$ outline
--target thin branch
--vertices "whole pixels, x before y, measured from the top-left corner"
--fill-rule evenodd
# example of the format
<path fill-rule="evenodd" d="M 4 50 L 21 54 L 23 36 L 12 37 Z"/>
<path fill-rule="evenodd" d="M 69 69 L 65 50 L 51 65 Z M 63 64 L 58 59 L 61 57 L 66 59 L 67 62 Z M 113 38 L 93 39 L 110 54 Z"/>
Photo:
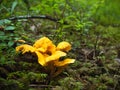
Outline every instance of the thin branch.
<path fill-rule="evenodd" d="M 61 19 L 57 19 L 50 16 L 41 15 L 37 16 L 38 15 L 30 16 L 32 15 L 27 15 L 25 16 L 18 16 L 9 18 L 7 19 L 12 20 L 25 19 L 46 19 L 56 22 L 57 22 Z"/>
<path fill-rule="evenodd" d="M 29 87 L 36 88 L 54 88 L 54 86 L 48 85 L 42 85 L 30 84 Z"/>
<path fill-rule="evenodd" d="M 45 19 L 50 20 L 55 22 L 60 23 L 59 20 L 61 19 L 54 18 L 50 16 L 42 15 L 32 15 L 34 16 L 30 15 L 26 15 L 24 16 L 17 16 L 9 18 L 8 19 L 13 21 L 13 20 L 26 19 Z M 65 20 L 63 24 L 68 24 L 67 20 L 66 22 Z"/>

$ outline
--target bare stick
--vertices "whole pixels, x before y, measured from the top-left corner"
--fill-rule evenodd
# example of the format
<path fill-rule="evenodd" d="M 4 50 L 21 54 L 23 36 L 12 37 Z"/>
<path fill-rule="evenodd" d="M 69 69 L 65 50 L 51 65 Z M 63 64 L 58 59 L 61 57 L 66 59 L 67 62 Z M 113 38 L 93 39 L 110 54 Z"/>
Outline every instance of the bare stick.
<path fill-rule="evenodd" d="M 34 16 L 28 15 L 24 15 L 26 16 L 17 16 L 9 18 L 7 19 L 12 20 L 25 19 L 46 19 L 56 22 L 57 22 L 61 19 L 57 19 L 50 16 L 40 15 L 36 16 L 38 15 L 32 15 Z"/>

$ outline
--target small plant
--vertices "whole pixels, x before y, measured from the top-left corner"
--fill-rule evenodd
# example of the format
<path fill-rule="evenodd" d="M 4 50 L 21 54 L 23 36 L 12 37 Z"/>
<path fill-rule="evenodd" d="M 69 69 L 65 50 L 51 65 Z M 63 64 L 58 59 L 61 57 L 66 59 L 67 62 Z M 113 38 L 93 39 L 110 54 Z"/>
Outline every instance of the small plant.
<path fill-rule="evenodd" d="M 51 40 L 49 38 L 45 37 L 44 37 L 42 38 L 41 38 L 35 42 L 33 46 L 32 46 L 25 44 L 21 45 L 16 47 L 16 51 L 22 51 L 22 54 L 29 52 L 31 52 L 31 54 L 36 54 L 38 58 L 38 63 L 44 67 L 47 73 L 48 73 L 50 77 L 55 77 L 63 71 L 63 70 L 68 64 L 73 63 L 74 63 L 75 60 L 73 59 L 68 58 L 61 60 L 63 59 L 61 58 L 66 56 L 68 51 L 71 49 L 71 45 L 67 42 L 64 41 L 59 43 L 57 46 L 53 44 Z"/>

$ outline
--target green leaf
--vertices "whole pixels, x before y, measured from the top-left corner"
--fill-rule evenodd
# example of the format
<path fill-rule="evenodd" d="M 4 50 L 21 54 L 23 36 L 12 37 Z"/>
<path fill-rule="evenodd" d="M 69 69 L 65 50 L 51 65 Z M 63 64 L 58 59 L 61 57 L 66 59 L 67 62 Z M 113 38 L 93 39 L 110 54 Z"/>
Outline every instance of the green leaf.
<path fill-rule="evenodd" d="M 14 44 L 14 41 L 9 41 L 8 44 L 9 48 L 10 47 Z"/>
<path fill-rule="evenodd" d="M 5 43 L 1 43 L 0 46 L 0 50 L 1 50 L 7 47 L 7 44 Z"/>
<path fill-rule="evenodd" d="M 7 37 L 2 35 L 0 35 L 0 41 L 3 41 L 7 39 Z"/>
<path fill-rule="evenodd" d="M 14 10 L 18 3 L 17 0 L 15 0 L 12 4 L 11 10 L 11 14 L 12 14 Z"/>
<path fill-rule="evenodd" d="M 4 23 L 6 24 L 10 24 L 12 22 L 10 20 L 6 19 L 4 19 Z"/>
<path fill-rule="evenodd" d="M 13 26 L 8 26 L 4 29 L 7 30 L 14 30 L 16 28 Z"/>
<path fill-rule="evenodd" d="M 4 24 L 3 20 L 0 20 L 0 25 L 2 26 Z"/>
<path fill-rule="evenodd" d="M 9 24 L 11 23 L 11 21 L 7 19 L 2 19 L 4 20 L 0 20 L 0 25 Z"/>

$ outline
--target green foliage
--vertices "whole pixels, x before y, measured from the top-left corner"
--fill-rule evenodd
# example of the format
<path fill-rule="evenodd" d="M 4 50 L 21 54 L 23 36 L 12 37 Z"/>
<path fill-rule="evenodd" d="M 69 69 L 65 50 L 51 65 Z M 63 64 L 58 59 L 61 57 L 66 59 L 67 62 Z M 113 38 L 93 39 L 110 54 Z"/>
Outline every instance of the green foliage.
<path fill-rule="evenodd" d="M 0 35 L 0 39 L 1 45 L 0 50 L 4 49 L 8 49 L 9 47 L 13 46 L 15 42 L 13 41 L 16 39 L 12 39 L 17 35 L 14 35 L 13 33 L 15 29 L 15 28 L 14 24 L 13 26 L 10 20 L 4 19 L 6 20 L 0 20 L 0 25 L 2 29 L 1 28 Z"/>
<path fill-rule="evenodd" d="M 99 6 L 98 13 L 95 14 L 97 15 L 95 15 L 97 19 L 98 20 L 100 20 L 98 22 L 105 25 L 113 25 L 117 26 L 118 25 L 119 27 L 120 21 L 119 23 L 120 16 L 119 15 L 120 13 L 118 8 L 120 8 L 119 3 L 118 5 L 119 1 L 120 0 L 116 0 L 115 2 L 108 0 L 104 0 L 105 2 L 100 8 Z"/>
<path fill-rule="evenodd" d="M 15 26 L 10 20 L 6 19 L 2 19 L 4 20 L 0 20 L 0 24 L 1 28 L 0 33 L 0 43 L 1 41 L 0 50 L 0 57 L 1 61 L 0 59 L 0 64 L 6 64 L 10 63 L 8 64 L 12 63 L 11 64 L 15 62 L 12 60 L 14 55 L 15 55 L 15 54 L 14 50 L 15 52 L 14 47 L 16 44 L 16 42 L 15 41 L 20 38 L 16 37 L 19 35 L 14 33 L 15 29 Z M 13 53 L 11 55 L 8 53 Z"/>

